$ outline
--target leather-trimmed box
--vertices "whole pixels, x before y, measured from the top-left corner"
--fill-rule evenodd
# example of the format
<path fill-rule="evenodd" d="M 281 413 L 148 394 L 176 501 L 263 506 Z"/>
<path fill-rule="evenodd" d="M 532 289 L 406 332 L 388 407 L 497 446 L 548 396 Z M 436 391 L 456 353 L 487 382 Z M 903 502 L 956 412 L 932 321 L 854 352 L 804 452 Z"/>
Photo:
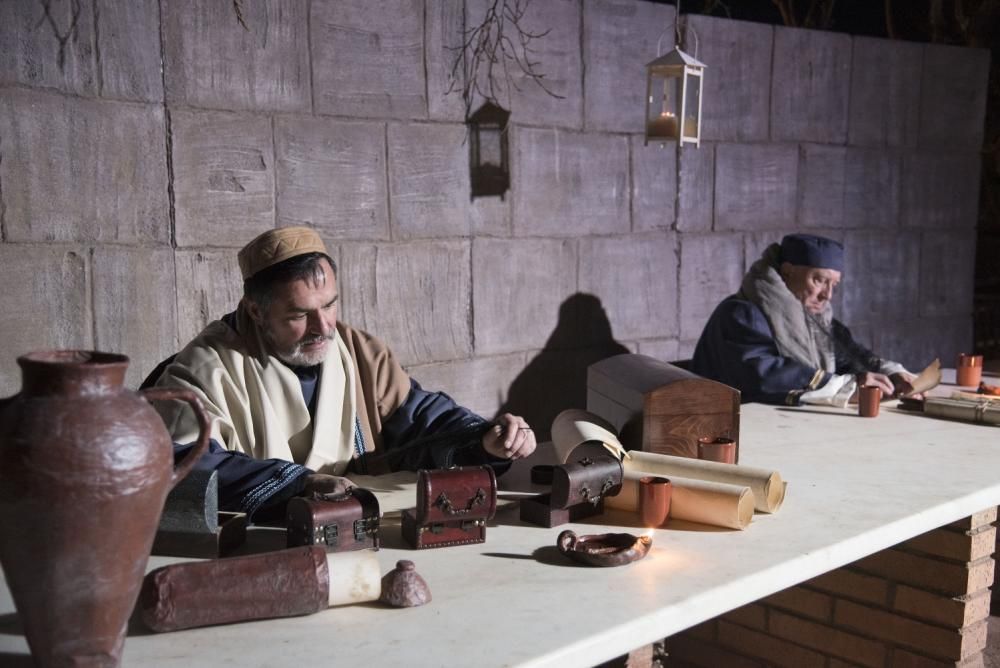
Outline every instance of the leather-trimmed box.
<path fill-rule="evenodd" d="M 583 458 L 576 462 L 556 467 L 553 471 L 553 478 L 551 494 L 553 508 L 565 508 L 583 503 L 597 506 L 603 501 L 604 497 L 616 495 L 621 490 L 623 481 L 623 465 L 619 459 L 611 455 L 600 455 Z"/>
<path fill-rule="evenodd" d="M 337 552 L 379 547 L 379 526 L 380 516 L 378 500 L 373 493 L 366 489 L 355 487 L 342 494 L 332 495 L 315 494 L 310 497 L 294 497 L 288 501 L 286 515 L 287 546 L 324 545 L 328 551 Z"/>
<path fill-rule="evenodd" d="M 623 466 L 619 458 L 609 455 L 599 455 L 583 458 L 576 462 L 554 467 L 551 493 L 528 499 L 522 499 L 520 503 L 520 517 L 522 521 L 550 528 L 603 513 L 605 496 L 614 496 L 621 490 L 623 479 Z"/>
<path fill-rule="evenodd" d="M 495 471 L 489 466 L 480 466 L 418 471 L 416 491 L 416 507 L 402 513 L 402 536 L 413 549 L 422 549 L 480 543 L 485 542 L 486 522 L 495 515 L 497 500 L 497 488 Z"/>

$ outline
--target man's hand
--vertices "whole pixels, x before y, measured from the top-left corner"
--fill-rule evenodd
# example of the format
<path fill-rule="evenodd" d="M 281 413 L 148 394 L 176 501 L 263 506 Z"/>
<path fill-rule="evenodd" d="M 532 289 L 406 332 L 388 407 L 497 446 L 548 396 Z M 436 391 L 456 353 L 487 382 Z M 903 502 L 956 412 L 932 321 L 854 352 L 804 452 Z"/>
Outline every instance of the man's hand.
<path fill-rule="evenodd" d="M 894 396 L 903 396 L 913 391 L 912 381 L 917 377 L 913 374 L 902 372 L 891 374 L 890 378 L 895 388 Z M 918 399 L 923 399 L 923 394 L 918 394 L 913 396 Z"/>
<path fill-rule="evenodd" d="M 484 450 L 492 456 L 508 459 L 517 459 L 526 457 L 532 454 L 537 446 L 534 434 L 523 418 L 506 413 L 496 419 L 497 424 L 483 436 L 482 443 Z"/>
<path fill-rule="evenodd" d="M 306 476 L 304 489 L 301 495 L 308 496 L 314 493 L 334 495 L 341 494 L 354 487 L 354 484 L 346 478 L 323 474 L 310 474 Z"/>
<path fill-rule="evenodd" d="M 883 374 L 872 372 L 863 372 L 856 375 L 859 387 L 872 386 L 878 387 L 882 390 L 884 397 L 891 397 L 895 391 L 893 384 L 889 377 Z"/>

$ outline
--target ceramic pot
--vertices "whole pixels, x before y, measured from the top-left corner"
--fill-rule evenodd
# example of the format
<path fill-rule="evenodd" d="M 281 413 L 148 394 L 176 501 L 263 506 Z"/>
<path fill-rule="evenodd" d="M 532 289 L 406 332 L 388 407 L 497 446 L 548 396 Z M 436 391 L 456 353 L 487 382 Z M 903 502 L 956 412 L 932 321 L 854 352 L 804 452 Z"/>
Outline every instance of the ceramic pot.
<path fill-rule="evenodd" d="M 703 437 L 698 439 L 698 459 L 730 464 L 735 464 L 736 452 L 736 445 L 733 439 L 726 437 Z"/>
<path fill-rule="evenodd" d="M 121 355 L 81 351 L 53 351 L 28 354 L 17 359 L 22 371 L 22 392 L 0 403 L 0 559 L 36 666 L 118 666 L 128 621 L 137 597 L 167 492 L 184 476 L 208 448 L 209 422 L 194 392 L 176 389 L 154 389 L 138 394 L 122 387 L 129 358 Z M 147 402 L 154 399 L 181 399 L 192 405 L 202 428 L 196 446 L 175 469 L 171 439 L 158 413 Z"/>
<path fill-rule="evenodd" d="M 649 528 L 656 528 L 661 526 L 666 522 L 669 515 L 670 502 L 672 493 L 672 485 L 669 479 L 662 477 L 651 476 L 640 478 L 639 483 L 639 511 L 642 525 Z"/>
<path fill-rule="evenodd" d="M 859 388 L 858 405 L 858 409 L 860 417 L 876 417 L 879 413 L 879 409 L 882 396 L 882 390 L 875 386 L 865 386 Z"/>
<path fill-rule="evenodd" d="M 557 538 L 556 544 L 560 552 L 574 561 L 591 566 L 607 567 L 623 565 L 641 559 L 649 552 L 652 542 L 651 536 L 637 536 L 626 533 L 612 533 L 577 536 L 572 530 L 564 530 Z"/>
<path fill-rule="evenodd" d="M 977 387 L 981 381 L 983 362 L 983 355 L 976 355 L 960 354 L 956 370 L 956 385 L 968 387 Z"/>

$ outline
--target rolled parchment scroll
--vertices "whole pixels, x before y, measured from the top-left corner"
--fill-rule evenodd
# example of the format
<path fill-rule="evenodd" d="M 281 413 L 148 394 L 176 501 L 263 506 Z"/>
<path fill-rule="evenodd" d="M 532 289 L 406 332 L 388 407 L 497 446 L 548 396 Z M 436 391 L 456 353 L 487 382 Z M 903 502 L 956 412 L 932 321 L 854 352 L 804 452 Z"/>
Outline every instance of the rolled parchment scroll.
<path fill-rule="evenodd" d="M 1000 402 L 997 397 L 983 395 L 974 399 L 964 398 L 949 398 L 929 397 L 924 400 L 924 412 L 928 415 L 971 422 L 1000 425 Z"/>
<path fill-rule="evenodd" d="M 672 490 L 669 514 L 670 518 L 742 530 L 751 522 L 754 510 L 754 496 L 749 487 L 670 476 Z M 605 506 L 633 512 L 638 511 L 638 479 L 646 474 L 637 475 L 631 472 L 626 474 L 621 491 L 618 495 L 605 498 Z"/>
<path fill-rule="evenodd" d="M 749 487 L 753 493 L 756 510 L 768 513 L 776 512 L 784 501 L 785 487 L 778 472 L 760 468 L 714 462 L 632 450 L 623 462 L 626 478 L 640 476 L 637 474 L 663 476 L 671 478 L 678 477 Z"/>
<path fill-rule="evenodd" d="M 329 554 L 322 546 L 306 546 L 248 556 L 175 564 L 151 571 L 145 578 L 139 601 L 142 622 L 151 630 L 159 632 L 260 619 L 313 614 L 330 606 L 378 600 L 381 589 L 381 575 L 375 552 L 367 550 Z"/>

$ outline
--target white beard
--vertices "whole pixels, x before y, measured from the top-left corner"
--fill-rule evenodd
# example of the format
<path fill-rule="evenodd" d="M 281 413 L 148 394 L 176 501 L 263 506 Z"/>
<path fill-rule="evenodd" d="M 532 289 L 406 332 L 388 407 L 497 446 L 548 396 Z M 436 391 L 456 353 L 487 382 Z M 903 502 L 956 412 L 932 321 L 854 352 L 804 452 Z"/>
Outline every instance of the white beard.
<path fill-rule="evenodd" d="M 334 340 L 334 334 L 325 337 L 321 336 L 315 337 L 301 341 L 288 349 L 280 350 L 274 345 L 274 339 L 270 330 L 266 325 L 262 328 L 264 336 L 276 357 L 289 366 L 302 367 L 314 366 L 324 362 Z M 308 353 L 303 350 L 305 346 L 323 339 L 328 343 L 323 349 Z"/>

